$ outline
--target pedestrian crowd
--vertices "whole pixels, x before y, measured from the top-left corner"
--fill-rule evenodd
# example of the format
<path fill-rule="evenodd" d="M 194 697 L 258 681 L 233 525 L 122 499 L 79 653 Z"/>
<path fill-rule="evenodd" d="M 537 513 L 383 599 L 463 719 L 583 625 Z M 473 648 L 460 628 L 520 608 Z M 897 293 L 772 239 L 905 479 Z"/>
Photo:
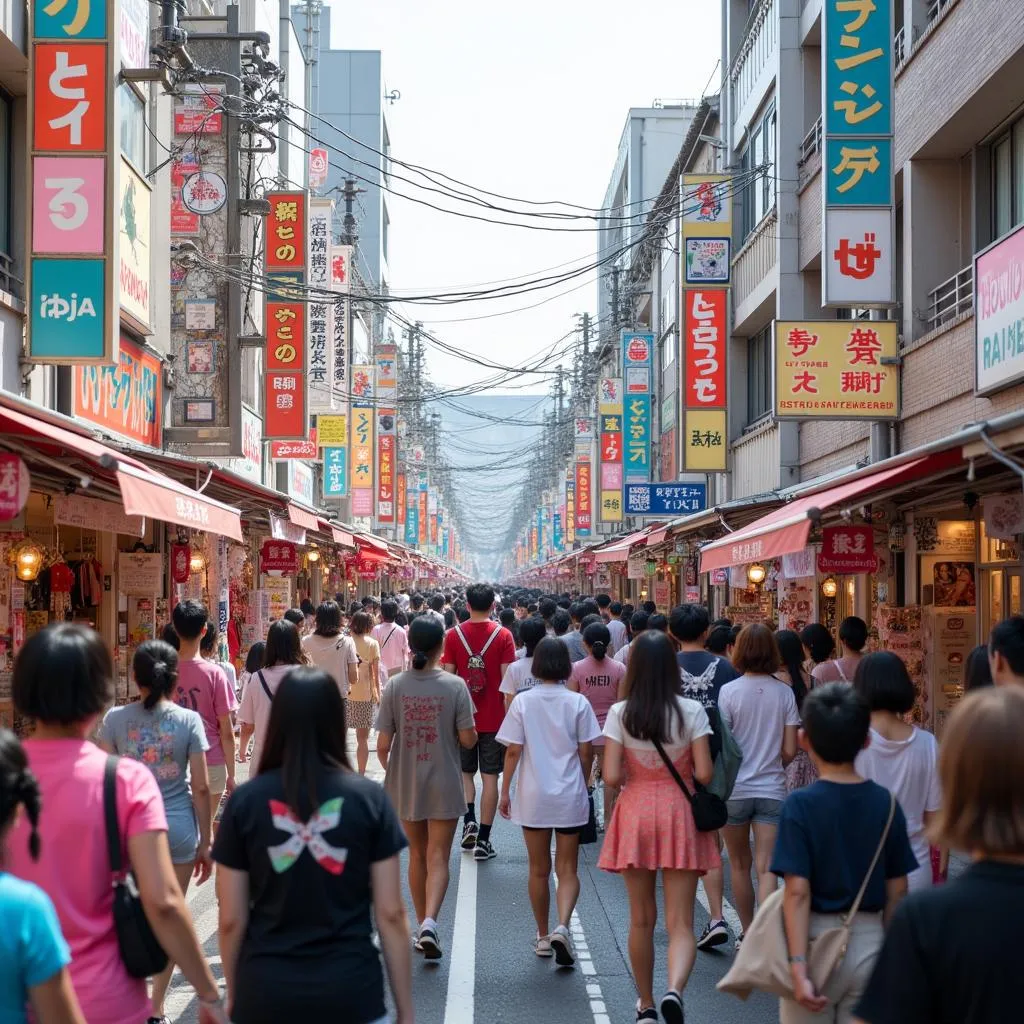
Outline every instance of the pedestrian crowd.
<path fill-rule="evenodd" d="M 394 1021 L 413 1024 L 412 957 L 444 958 L 441 930 L 453 843 L 482 865 L 500 856 L 492 832 L 497 815 L 521 827 L 529 861 L 525 886 L 536 929 L 524 946 L 561 969 L 577 963 L 570 922 L 580 893 L 579 846 L 599 843 L 598 868 L 622 876 L 629 905 L 628 954 L 637 991 L 636 1020 L 684 1024 L 684 993 L 698 953 L 731 944 L 734 960 L 718 988 L 743 997 L 756 989 L 778 995 L 782 1024 L 965 1024 L 1016 1019 L 1012 937 L 1024 903 L 1024 617 L 1002 621 L 965 662 L 965 695 L 939 742 L 910 721 L 918 694 L 901 658 L 873 647 L 866 623 L 849 616 L 833 635 L 818 623 L 797 632 L 711 619 L 704 605 L 634 608 L 611 599 L 495 589 L 479 582 L 459 591 L 304 603 L 270 624 L 265 640 L 250 647 L 243 672 L 216 660 L 217 630 L 199 601 L 178 603 L 162 638 L 138 646 L 131 667 L 139 699 L 112 709 L 114 664 L 98 634 L 77 624 L 53 624 L 27 639 L 14 664 L 13 696 L 18 712 L 35 723 L 29 740 L 0 729 L 0 1021 L 46 1024 L 169 1024 L 164 1003 L 175 966 L 194 989 L 203 1024 L 328 1020 L 351 1024 L 385 1024 L 389 989 Z M 223 996 L 196 935 L 184 894 L 215 877 Z M 668 936 L 667 978 L 656 991 L 654 935 L 660 915 Z M 724 850 L 740 929 L 731 934 L 724 915 Z M 697 936 L 693 912 L 702 879 L 711 917 Z M 399 861 L 405 850 L 415 927 L 407 921 Z M 971 867 L 947 882 L 949 851 L 969 855 Z M 384 785 L 365 778 L 373 733 Z M 249 780 L 236 785 L 236 765 L 249 762 Z M 355 732 L 355 764 L 348 754 L 348 728 Z"/>

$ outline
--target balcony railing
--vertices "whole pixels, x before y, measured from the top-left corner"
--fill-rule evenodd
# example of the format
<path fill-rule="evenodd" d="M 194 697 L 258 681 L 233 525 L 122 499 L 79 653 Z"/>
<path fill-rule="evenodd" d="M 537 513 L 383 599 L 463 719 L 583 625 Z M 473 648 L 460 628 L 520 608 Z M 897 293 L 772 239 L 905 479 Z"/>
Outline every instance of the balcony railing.
<path fill-rule="evenodd" d="M 954 0 L 929 0 L 928 6 L 926 10 L 926 19 L 928 23 L 932 22 L 942 13 L 944 9 L 956 1 Z"/>
<path fill-rule="evenodd" d="M 815 123 L 803 139 L 800 146 L 800 155 L 798 166 L 803 166 L 815 154 L 820 152 L 822 148 L 822 119 L 820 116 Z"/>
<path fill-rule="evenodd" d="M 894 64 L 897 69 L 903 64 L 906 58 L 906 27 L 905 25 L 900 28 L 896 34 L 894 42 Z"/>
<path fill-rule="evenodd" d="M 974 277 L 972 264 L 962 269 L 928 293 L 927 327 L 929 332 L 936 329 L 946 322 L 971 311 L 973 307 Z"/>
<path fill-rule="evenodd" d="M 778 19 L 775 0 L 761 0 L 749 15 L 743 39 L 729 73 L 733 118 L 738 117 L 758 82 L 762 71 L 772 58 L 776 49 L 778 36 Z"/>
<path fill-rule="evenodd" d="M 0 250 L 0 290 L 19 298 L 23 297 L 23 288 L 24 282 L 14 274 L 14 262 L 12 258 Z"/>

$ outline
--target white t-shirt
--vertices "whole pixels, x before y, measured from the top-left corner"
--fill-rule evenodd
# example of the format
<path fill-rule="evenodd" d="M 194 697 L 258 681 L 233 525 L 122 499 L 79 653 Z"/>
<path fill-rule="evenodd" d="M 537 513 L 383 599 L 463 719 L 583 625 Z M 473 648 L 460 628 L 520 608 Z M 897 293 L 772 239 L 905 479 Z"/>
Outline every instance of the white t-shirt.
<path fill-rule="evenodd" d="M 696 739 L 710 735 L 712 731 L 706 711 L 699 702 L 678 695 L 676 699 L 683 716 L 683 725 L 681 729 L 678 718 L 675 714 L 670 717 L 671 728 L 670 741 L 665 747 L 666 752 L 672 760 L 677 759 Z M 631 749 L 656 753 L 656 748 L 652 742 L 635 738 L 627 731 L 622 723 L 622 715 L 627 702 L 621 701 L 613 705 L 608 712 L 604 729 L 604 736 Z"/>
<path fill-rule="evenodd" d="M 924 813 L 940 810 L 941 792 L 937 763 L 938 747 L 935 736 L 915 727 L 907 740 L 891 740 L 870 729 L 870 745 L 858 754 L 855 764 L 858 774 L 890 790 L 897 798 L 906 818 L 909 840 L 919 866 L 907 879 L 911 890 L 929 887 L 933 882 L 928 840 L 924 828 Z"/>
<path fill-rule="evenodd" d="M 514 695 L 536 686 L 540 682 L 532 674 L 532 658 L 524 657 L 514 662 L 509 666 L 501 683 L 499 689 L 501 693 Z"/>
<path fill-rule="evenodd" d="M 512 800 L 512 821 L 522 826 L 540 828 L 573 828 L 585 825 L 589 816 L 588 794 L 578 751 L 580 743 L 592 742 L 601 736 L 601 731 L 589 701 L 582 695 L 557 684 L 541 684 L 517 694 L 496 737 L 500 743 L 521 745 L 523 749 L 517 773 L 517 787 Z"/>
<path fill-rule="evenodd" d="M 746 674 L 722 686 L 718 699 L 718 708 L 742 750 L 743 757 L 730 800 L 759 798 L 783 801 L 786 796 L 786 779 L 781 757 L 785 726 L 800 726 L 800 718 L 791 687 L 771 676 Z"/>
<path fill-rule="evenodd" d="M 612 619 L 605 624 L 609 631 L 611 638 L 611 651 L 613 655 L 619 651 L 627 642 L 627 628 L 625 623 L 620 620 Z"/>
<path fill-rule="evenodd" d="M 356 651 L 354 642 L 351 637 L 341 634 L 331 637 L 311 634 L 301 638 L 301 645 L 312 664 L 330 674 L 338 684 L 343 697 L 347 697 L 350 689 L 348 665 L 358 665 L 359 660 Z"/>
<path fill-rule="evenodd" d="M 621 647 L 614 655 L 614 660 L 628 666 L 632 643 L 628 643 Z"/>

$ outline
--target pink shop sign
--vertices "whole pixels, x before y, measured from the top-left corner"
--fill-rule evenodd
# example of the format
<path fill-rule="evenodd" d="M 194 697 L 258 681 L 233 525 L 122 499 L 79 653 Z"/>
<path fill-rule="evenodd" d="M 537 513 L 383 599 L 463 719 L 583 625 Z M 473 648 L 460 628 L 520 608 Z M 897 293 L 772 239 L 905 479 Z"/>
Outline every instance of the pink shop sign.
<path fill-rule="evenodd" d="M 98 254 L 104 252 L 105 208 L 105 159 L 101 157 L 39 157 L 33 158 L 33 249 L 35 253 Z"/>

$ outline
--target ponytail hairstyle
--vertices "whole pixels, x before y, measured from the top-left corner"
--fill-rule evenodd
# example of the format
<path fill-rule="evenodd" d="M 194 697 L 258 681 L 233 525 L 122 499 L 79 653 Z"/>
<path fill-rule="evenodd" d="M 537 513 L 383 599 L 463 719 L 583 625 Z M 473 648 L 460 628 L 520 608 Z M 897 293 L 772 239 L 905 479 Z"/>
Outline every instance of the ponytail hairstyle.
<path fill-rule="evenodd" d="M 598 661 L 602 661 L 605 657 L 607 650 L 611 643 L 610 632 L 606 625 L 596 622 L 587 626 L 583 633 L 583 640 L 590 649 L 592 656 Z"/>
<path fill-rule="evenodd" d="M 519 631 L 520 639 L 525 648 L 525 654 L 526 658 L 532 658 L 538 644 L 547 637 L 546 625 L 543 619 L 539 617 L 532 617 L 521 621 Z"/>
<path fill-rule="evenodd" d="M 29 769 L 27 756 L 16 735 L 8 729 L 0 729 L 0 839 L 11 824 L 19 806 L 24 806 L 30 826 L 29 851 L 33 861 L 38 860 L 41 848 L 38 826 L 41 804 L 41 795 L 37 780 Z"/>
<path fill-rule="evenodd" d="M 409 646 L 413 655 L 412 662 L 413 669 L 422 670 L 441 647 L 444 641 L 445 629 L 435 616 L 422 615 L 415 618 L 409 626 Z"/>
<path fill-rule="evenodd" d="M 169 697 L 176 687 L 178 675 L 178 654 L 171 646 L 159 640 L 149 640 L 138 646 L 133 659 L 133 672 L 137 686 L 147 691 L 143 700 L 143 707 L 147 710 L 152 710 L 162 698 Z"/>

